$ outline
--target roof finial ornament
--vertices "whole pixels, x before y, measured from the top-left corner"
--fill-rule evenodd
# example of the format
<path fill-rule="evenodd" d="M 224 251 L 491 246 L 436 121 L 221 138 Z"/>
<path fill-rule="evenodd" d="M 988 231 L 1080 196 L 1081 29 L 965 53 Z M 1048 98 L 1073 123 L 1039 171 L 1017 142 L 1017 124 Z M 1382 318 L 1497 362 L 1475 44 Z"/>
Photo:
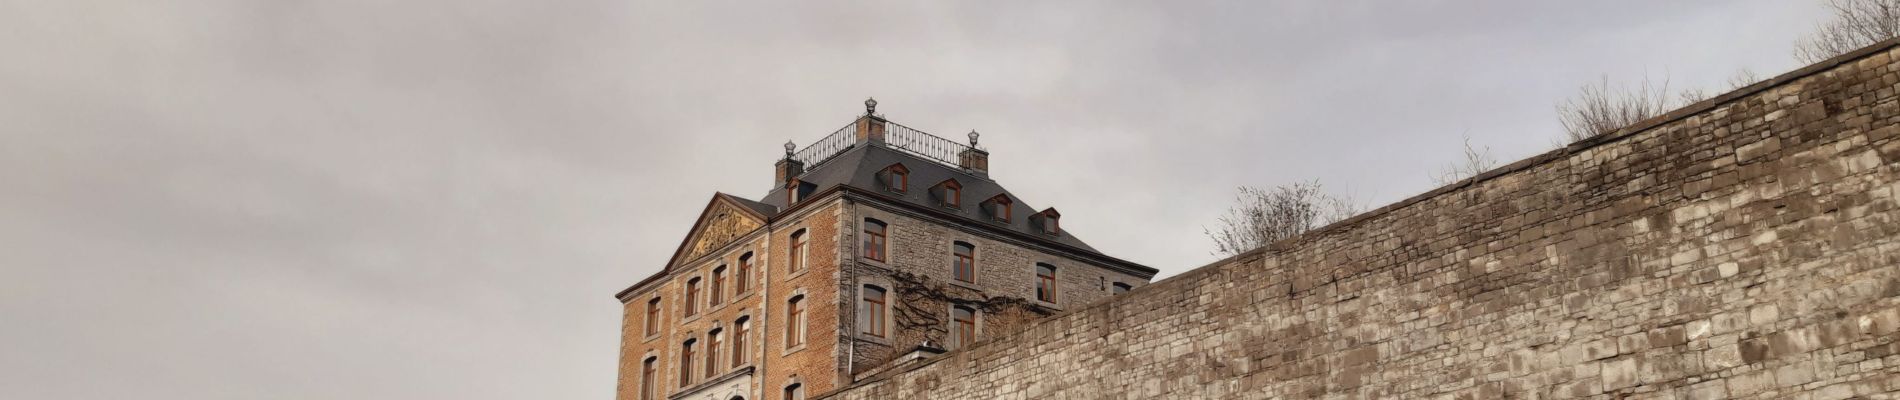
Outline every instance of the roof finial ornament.
<path fill-rule="evenodd" d="M 970 147 L 976 147 L 979 139 L 979 134 L 976 130 L 972 130 L 967 136 L 968 136 L 970 143 Z"/>
<path fill-rule="evenodd" d="M 864 103 L 866 107 L 866 115 L 868 116 L 874 114 L 877 101 L 873 98 L 868 98 Z"/>
<path fill-rule="evenodd" d="M 786 158 L 790 159 L 794 152 L 796 145 L 794 141 L 788 140 L 783 146 L 785 152 Z"/>

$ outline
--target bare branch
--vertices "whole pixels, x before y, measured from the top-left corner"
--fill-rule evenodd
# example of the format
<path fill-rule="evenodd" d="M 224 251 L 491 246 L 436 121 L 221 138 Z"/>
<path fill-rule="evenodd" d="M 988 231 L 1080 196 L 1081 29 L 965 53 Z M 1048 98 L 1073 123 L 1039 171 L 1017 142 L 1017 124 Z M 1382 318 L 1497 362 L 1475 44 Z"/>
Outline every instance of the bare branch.
<path fill-rule="evenodd" d="M 1663 113 L 1670 105 L 1667 93 L 1668 81 L 1664 80 L 1660 85 L 1653 85 L 1646 77 L 1636 89 L 1612 89 L 1606 76 L 1598 82 L 1582 86 L 1577 97 L 1568 100 L 1557 106 L 1559 117 L 1571 142 L 1612 132 Z"/>
<path fill-rule="evenodd" d="M 1884 40 L 1900 35 L 1900 0 L 1827 0 L 1828 6 L 1833 10 L 1835 19 L 1817 27 L 1816 31 L 1797 42 L 1796 58 L 1805 63 L 1815 63 Z"/>
<path fill-rule="evenodd" d="M 1446 185 L 1460 181 L 1464 179 L 1476 176 L 1497 166 L 1498 162 L 1492 155 L 1488 146 L 1479 149 L 1472 145 L 1470 137 L 1467 133 L 1464 138 L 1464 147 L 1463 158 L 1459 161 L 1448 165 L 1433 179 L 1440 185 Z"/>
<path fill-rule="evenodd" d="M 1240 187 L 1233 207 L 1226 216 L 1220 218 L 1217 228 L 1206 230 L 1206 234 L 1215 241 L 1217 255 L 1234 255 L 1261 247 L 1279 240 L 1295 236 L 1321 226 L 1344 219 L 1358 213 L 1359 209 L 1347 198 L 1327 195 L 1316 180 L 1277 187 L 1270 190 L 1250 187 Z"/>

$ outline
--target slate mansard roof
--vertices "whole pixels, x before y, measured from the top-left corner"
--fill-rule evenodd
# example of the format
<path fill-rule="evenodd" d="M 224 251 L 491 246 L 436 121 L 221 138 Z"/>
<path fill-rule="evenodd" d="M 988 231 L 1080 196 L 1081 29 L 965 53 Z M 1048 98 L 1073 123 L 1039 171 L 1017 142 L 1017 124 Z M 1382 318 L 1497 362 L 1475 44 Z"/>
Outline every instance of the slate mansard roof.
<path fill-rule="evenodd" d="M 962 222 L 989 226 L 1051 241 L 1099 255 L 1099 251 L 1065 230 L 1053 235 L 1043 233 L 1030 217 L 1041 211 L 989 178 L 953 166 L 873 143 L 862 143 L 810 168 L 797 178 L 803 183 L 813 185 L 817 191 L 824 191 L 836 185 L 844 185 L 867 191 L 914 206 L 941 211 L 967 220 Z M 990 217 L 977 205 L 1000 194 L 1007 196 L 1013 203 L 1014 212 L 1007 224 Z M 961 208 L 944 207 L 932 194 L 931 188 L 949 179 L 955 179 L 962 189 Z M 893 164 L 902 164 L 908 171 L 908 190 L 901 192 L 887 190 L 880 180 L 881 173 Z M 768 193 L 762 203 L 784 210 L 788 208 L 786 190 L 782 185 Z"/>

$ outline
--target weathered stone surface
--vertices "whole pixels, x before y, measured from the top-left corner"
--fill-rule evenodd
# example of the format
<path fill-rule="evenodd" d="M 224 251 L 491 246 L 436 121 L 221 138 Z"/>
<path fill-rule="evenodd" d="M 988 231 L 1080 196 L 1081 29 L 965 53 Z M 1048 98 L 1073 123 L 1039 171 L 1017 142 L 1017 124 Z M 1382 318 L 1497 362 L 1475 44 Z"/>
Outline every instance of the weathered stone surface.
<path fill-rule="evenodd" d="M 871 399 L 1484 398 L 1697 399 L 1710 398 L 1893 398 L 1900 384 L 1900 183 L 1900 69 L 1892 41 L 1853 54 L 1842 62 L 1817 65 L 1610 137 L 1596 138 L 1507 167 L 1496 175 L 1419 196 L 1290 241 L 1185 273 L 1102 303 L 1073 309 L 978 346 L 954 351 L 888 376 L 854 384 L 820 398 L 843 400 Z"/>

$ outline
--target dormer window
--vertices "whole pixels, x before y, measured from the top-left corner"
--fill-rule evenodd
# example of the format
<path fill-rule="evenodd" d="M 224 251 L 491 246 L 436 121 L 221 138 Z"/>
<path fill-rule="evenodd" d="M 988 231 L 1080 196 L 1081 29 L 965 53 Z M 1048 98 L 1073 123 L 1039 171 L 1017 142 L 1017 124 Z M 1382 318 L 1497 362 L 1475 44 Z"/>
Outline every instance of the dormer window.
<path fill-rule="evenodd" d="M 908 185 L 908 169 L 900 163 L 889 166 L 882 173 L 882 182 L 888 190 L 896 192 L 903 192 L 907 191 Z"/>
<path fill-rule="evenodd" d="M 962 188 L 960 183 L 953 179 L 949 179 L 942 182 L 935 186 L 932 191 L 934 195 L 941 203 L 944 207 L 955 208 L 960 208 Z"/>
<path fill-rule="evenodd" d="M 983 210 L 996 221 L 1008 223 L 1011 219 L 1013 201 L 1009 199 L 1008 194 L 1000 194 L 981 203 Z"/>
<path fill-rule="evenodd" d="M 1060 229 L 1059 223 L 1060 215 L 1054 208 L 1049 208 L 1037 214 L 1036 218 L 1040 224 L 1041 231 L 1046 234 L 1051 235 L 1060 235 Z"/>
<path fill-rule="evenodd" d="M 788 180 L 785 189 L 787 199 L 786 203 L 788 207 L 801 201 L 806 199 L 816 187 L 814 184 L 809 183 L 796 179 Z"/>

